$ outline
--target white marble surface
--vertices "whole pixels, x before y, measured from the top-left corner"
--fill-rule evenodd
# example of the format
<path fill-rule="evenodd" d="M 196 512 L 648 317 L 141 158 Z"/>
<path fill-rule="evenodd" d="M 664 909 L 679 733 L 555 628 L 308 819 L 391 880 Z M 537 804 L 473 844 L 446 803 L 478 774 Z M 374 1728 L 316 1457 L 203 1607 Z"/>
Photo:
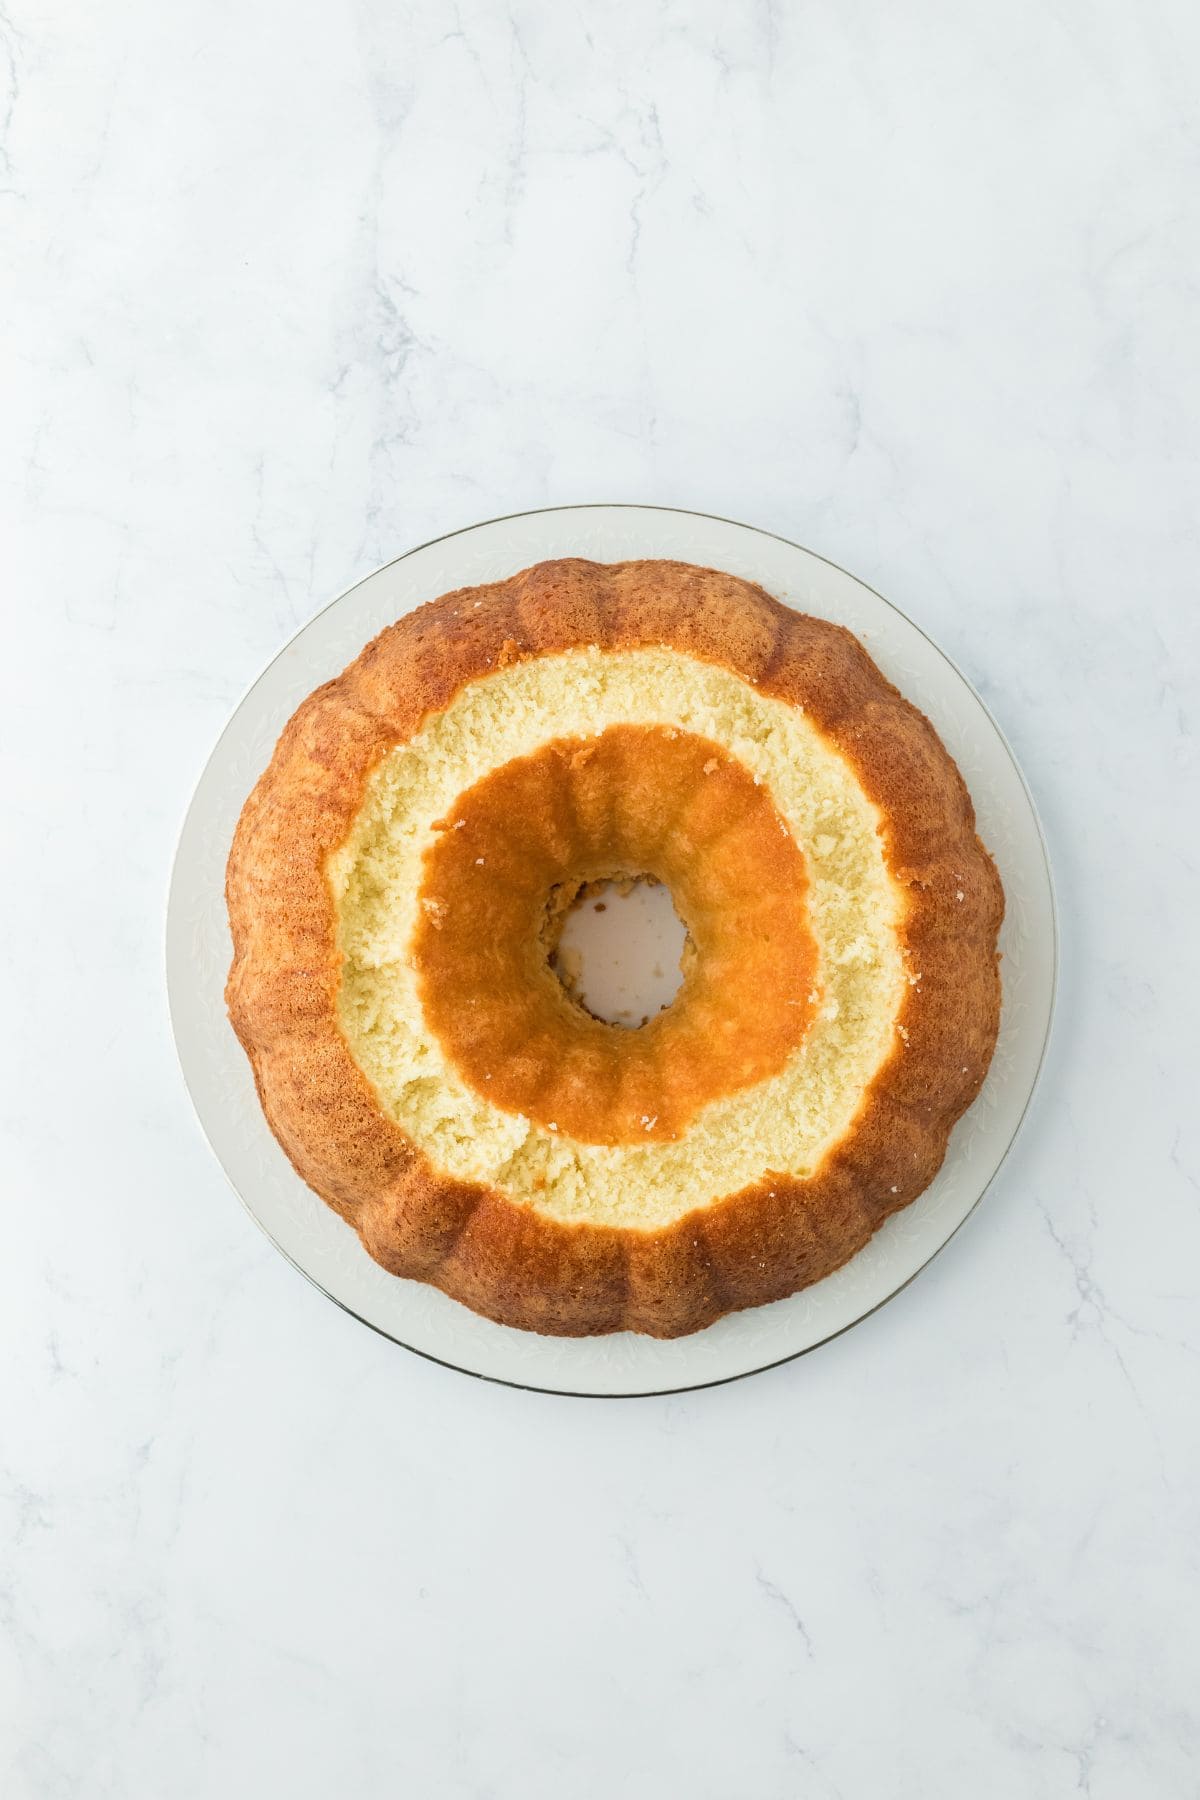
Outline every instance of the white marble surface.
<path fill-rule="evenodd" d="M 1200 1780 L 1200 1202 L 1197 1175 L 1196 714 L 1200 451 L 1200 19 L 1186 0 L 694 4 L 316 5 L 309 0 L 12 0 L 0 26 L 2 389 L 5 1062 L 0 1117 L 7 1181 L 0 1277 L 0 1791 L 16 1800 L 435 1795 L 457 1800 L 1057 1798 L 1185 1800 Z M 195 1128 L 173 1059 L 162 992 L 162 912 L 172 843 L 192 782 L 228 709 L 262 662 L 324 600 L 397 550 L 481 516 L 588 497 L 651 500 L 742 516 L 805 542 L 877 585 L 939 638 L 985 692 L 1028 769 L 1053 842 L 1066 942 L 1060 1024 L 1037 1114 L 986 1204 L 932 1269 L 878 1316 L 802 1362 L 730 1388 L 664 1401 L 588 1404 L 497 1389 L 407 1357 L 322 1301 L 248 1225 Z"/>

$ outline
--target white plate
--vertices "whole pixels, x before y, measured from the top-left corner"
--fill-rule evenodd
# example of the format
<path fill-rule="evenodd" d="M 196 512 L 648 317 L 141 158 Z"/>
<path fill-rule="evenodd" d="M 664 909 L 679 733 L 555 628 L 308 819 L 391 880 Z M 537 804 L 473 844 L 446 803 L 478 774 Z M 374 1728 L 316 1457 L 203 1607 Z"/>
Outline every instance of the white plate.
<path fill-rule="evenodd" d="M 680 1390 L 728 1380 L 792 1358 L 848 1328 L 901 1289 L 949 1239 L 976 1204 L 1004 1159 L 1029 1102 L 1047 1044 L 1056 978 L 1056 915 L 1046 851 L 1033 803 L 1009 747 L 981 701 L 949 660 L 917 627 L 870 589 L 815 554 L 765 532 L 709 516 L 651 507 L 598 505 L 552 509 L 483 523 L 418 548 L 365 579 L 324 610 L 279 653 L 239 705 L 208 760 L 186 817 L 173 873 L 167 926 L 167 971 L 172 1019 L 184 1075 L 203 1128 L 236 1192 L 274 1243 L 321 1290 L 365 1323 L 412 1350 L 479 1376 L 549 1391 L 591 1395 L 625 1395 Z M 998 1047 L 983 1091 L 955 1132 L 937 1180 L 842 1270 L 789 1300 L 735 1314 L 688 1338 L 663 1343 L 628 1333 L 583 1340 L 547 1338 L 492 1324 L 425 1285 L 392 1278 L 365 1254 L 356 1235 L 301 1182 L 265 1125 L 246 1060 L 227 1021 L 222 991 L 231 952 L 223 895 L 224 866 L 238 812 L 290 714 L 311 690 L 340 671 L 372 636 L 402 613 L 453 588 L 503 578 L 538 560 L 573 555 L 605 561 L 644 557 L 677 558 L 750 578 L 790 605 L 849 626 L 906 696 L 928 714 L 963 772 L 977 807 L 980 834 L 998 863 L 1008 901 L 1002 937 L 1004 1000 Z"/>

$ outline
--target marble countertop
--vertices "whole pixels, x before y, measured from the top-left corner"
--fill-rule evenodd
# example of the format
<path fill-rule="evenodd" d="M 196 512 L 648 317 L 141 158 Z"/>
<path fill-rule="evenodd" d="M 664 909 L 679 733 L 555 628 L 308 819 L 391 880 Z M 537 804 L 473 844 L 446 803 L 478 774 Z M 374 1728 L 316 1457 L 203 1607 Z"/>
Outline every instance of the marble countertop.
<path fill-rule="evenodd" d="M 1180 0 L 883 6 L 851 4 L 513 5 L 12 0 L 0 21 L 0 462 L 6 603 L 0 698 L 5 830 L 4 1252 L 0 1260 L 0 1791 L 15 1800 L 437 1795 L 440 1800 L 783 1800 L 1191 1799 L 1200 1751 L 1200 1192 L 1198 1175 L 1196 741 L 1200 459 L 1200 17 Z M 169 857 L 192 784 L 231 706 L 265 659 L 329 597 L 407 546 L 485 516 L 586 498 L 654 501 L 740 517 L 806 543 L 884 591 L 941 642 L 981 689 L 1021 756 L 1045 819 L 1059 884 L 1064 954 L 1059 1024 L 1036 1111 L 987 1201 L 934 1266 L 881 1313 L 803 1361 L 713 1392 L 617 1404 L 496 1389 L 405 1355 L 326 1303 L 250 1227 L 197 1130 L 176 1068 L 163 1000 L 162 935 Z"/>

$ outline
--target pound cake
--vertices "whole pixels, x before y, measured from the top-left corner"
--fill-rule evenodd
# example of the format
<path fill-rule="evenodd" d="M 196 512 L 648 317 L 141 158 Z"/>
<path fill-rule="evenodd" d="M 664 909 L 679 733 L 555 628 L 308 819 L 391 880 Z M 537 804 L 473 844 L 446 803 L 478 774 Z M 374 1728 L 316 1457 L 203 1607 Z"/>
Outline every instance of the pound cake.
<path fill-rule="evenodd" d="M 733 1310 L 778 1300 L 833 1272 L 928 1185 L 943 1160 L 950 1130 L 981 1087 L 998 1033 L 1001 888 L 960 774 L 926 718 L 900 696 L 849 631 L 788 609 L 756 586 L 717 571 L 662 560 L 606 565 L 572 559 L 540 564 L 499 583 L 452 592 L 397 621 L 296 711 L 241 815 L 229 860 L 226 891 L 235 952 L 226 997 L 270 1126 L 303 1179 L 357 1231 L 367 1252 L 395 1275 L 424 1281 L 499 1323 L 550 1334 L 690 1334 Z M 593 1017 L 556 974 L 553 955 L 562 919 L 581 890 L 600 880 L 642 877 L 666 883 L 688 934 L 679 993 L 656 1017 L 633 1029 Z"/>

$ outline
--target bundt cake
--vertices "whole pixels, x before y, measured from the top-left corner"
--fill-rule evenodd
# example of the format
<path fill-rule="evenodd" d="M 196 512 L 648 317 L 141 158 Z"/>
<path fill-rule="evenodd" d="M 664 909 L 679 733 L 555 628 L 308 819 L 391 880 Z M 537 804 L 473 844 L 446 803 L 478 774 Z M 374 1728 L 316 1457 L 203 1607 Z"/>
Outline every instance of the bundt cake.
<path fill-rule="evenodd" d="M 295 712 L 239 819 L 226 877 L 234 956 L 226 997 L 270 1126 L 304 1180 L 356 1229 L 367 1251 L 393 1274 L 425 1281 L 495 1321 L 544 1333 L 684 1335 L 733 1310 L 779 1299 L 833 1272 L 933 1179 L 953 1125 L 982 1085 L 998 1032 L 1001 889 L 961 777 L 928 721 L 899 695 L 847 630 L 789 610 L 756 586 L 717 571 L 659 560 L 608 565 L 564 559 L 494 584 L 450 593 L 397 621 Z M 667 884 L 688 933 L 682 985 L 670 1005 L 636 1030 L 593 1017 L 558 978 L 551 958 L 564 913 L 586 883 L 647 875 Z"/>

